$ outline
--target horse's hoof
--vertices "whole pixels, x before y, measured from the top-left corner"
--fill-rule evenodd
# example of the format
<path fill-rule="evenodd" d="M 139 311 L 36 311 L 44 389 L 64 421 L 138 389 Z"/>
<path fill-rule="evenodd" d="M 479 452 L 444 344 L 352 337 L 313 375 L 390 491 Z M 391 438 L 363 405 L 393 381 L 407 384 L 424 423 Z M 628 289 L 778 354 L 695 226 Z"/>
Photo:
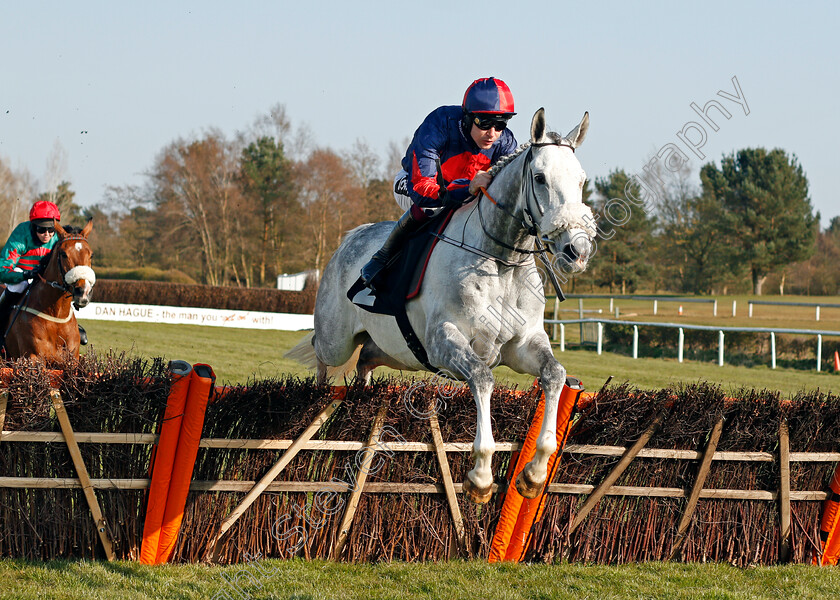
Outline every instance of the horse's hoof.
<path fill-rule="evenodd" d="M 543 484 L 534 482 L 526 475 L 527 470 L 523 469 L 516 478 L 515 486 L 518 493 L 525 498 L 532 499 L 537 497 L 543 488 Z"/>
<path fill-rule="evenodd" d="M 463 488 L 469 499 L 476 504 L 486 504 L 492 496 L 492 485 L 480 490 L 468 477 L 464 482 Z"/>

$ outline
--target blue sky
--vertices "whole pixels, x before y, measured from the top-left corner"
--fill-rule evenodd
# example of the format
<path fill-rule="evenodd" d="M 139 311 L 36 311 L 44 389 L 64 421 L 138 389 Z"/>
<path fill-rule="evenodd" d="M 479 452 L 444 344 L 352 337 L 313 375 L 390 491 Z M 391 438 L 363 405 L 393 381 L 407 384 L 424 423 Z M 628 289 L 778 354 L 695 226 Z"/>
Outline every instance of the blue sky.
<path fill-rule="evenodd" d="M 542 105 L 552 128 L 565 132 L 577 124 L 586 109 L 591 113 L 591 129 L 578 156 L 590 177 L 604 176 L 617 167 L 638 174 L 651 155 L 670 142 L 692 155 L 675 135 L 689 122 L 701 120 L 688 105 L 717 99 L 733 116 L 716 119 L 719 131 L 707 130 L 703 162 L 694 156 L 695 167 L 746 146 L 779 147 L 797 156 L 809 179 L 811 199 L 824 224 L 840 213 L 840 198 L 833 184 L 837 160 L 833 142 L 840 132 L 835 99 L 840 96 L 840 72 L 836 39 L 840 10 L 838 2 L 702 2 L 698 3 L 558 2 L 321 2 L 304 2 L 17 2 L 3 9 L 0 23 L 0 155 L 15 168 L 25 168 L 41 179 L 57 139 L 68 155 L 66 174 L 82 206 L 102 202 L 106 187 L 140 183 L 159 151 L 174 139 L 200 135 L 211 126 L 233 136 L 278 102 L 284 105 L 293 125 L 307 127 L 315 144 L 343 151 L 361 139 L 385 158 L 389 142 L 402 144 L 429 111 L 441 104 L 457 104 L 473 78 L 492 75 L 503 78 L 512 88 L 519 114 L 510 125 L 520 142 L 526 139 L 531 115 Z M 734 95 L 732 78 L 736 76 L 750 111 L 717 95 L 719 89 Z"/>

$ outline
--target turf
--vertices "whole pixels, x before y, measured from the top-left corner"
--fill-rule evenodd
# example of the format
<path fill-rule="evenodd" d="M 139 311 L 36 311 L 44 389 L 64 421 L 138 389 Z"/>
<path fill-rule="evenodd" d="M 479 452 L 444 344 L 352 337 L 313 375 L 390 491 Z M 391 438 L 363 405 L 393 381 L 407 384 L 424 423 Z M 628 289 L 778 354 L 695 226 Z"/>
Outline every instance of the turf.
<path fill-rule="evenodd" d="M 182 600 L 186 599 L 241 598 L 288 600 L 369 599 L 397 600 L 421 598 L 454 600 L 459 599 L 492 598 L 501 600 L 570 598 L 575 600 L 633 598 L 660 599 L 757 599 L 761 598 L 816 599 L 832 597 L 840 585 L 840 573 L 837 569 L 794 566 L 741 569 L 719 564 L 653 563 L 615 566 L 557 565 L 492 565 L 477 561 L 419 564 L 393 563 L 367 564 L 343 564 L 320 561 L 261 561 L 226 567 L 199 565 L 174 565 L 151 567 L 131 562 L 79 562 L 57 561 L 36 564 L 0 559 L 0 598 L 31 599 L 41 598 L 122 600 L 148 598 Z"/>
<path fill-rule="evenodd" d="M 83 322 L 92 341 L 85 351 L 108 352 L 125 352 L 133 356 L 147 357 L 162 356 L 169 360 L 178 359 L 211 365 L 217 376 L 217 383 L 245 384 L 252 378 L 262 379 L 289 373 L 307 376 L 312 374 L 296 363 L 282 356 L 307 333 L 225 328 L 190 325 L 146 324 L 88 320 Z M 614 382 L 628 381 L 636 387 L 654 389 L 684 382 L 706 381 L 719 383 L 727 389 L 749 388 L 778 390 L 789 395 L 801 390 L 840 390 L 840 377 L 836 373 L 790 369 L 725 365 L 721 368 L 712 362 L 685 361 L 681 363 L 669 358 L 640 358 L 635 360 L 625 355 L 605 352 L 599 355 L 593 350 L 570 350 L 562 353 L 555 347 L 555 353 L 570 375 L 582 380 L 588 390 L 597 390 L 610 375 Z M 517 374 L 504 367 L 496 368 L 496 379 L 508 385 L 529 386 L 533 380 L 532 376 Z M 394 373 L 381 367 L 374 374 Z M 405 376 L 418 376 L 415 372 Z"/>

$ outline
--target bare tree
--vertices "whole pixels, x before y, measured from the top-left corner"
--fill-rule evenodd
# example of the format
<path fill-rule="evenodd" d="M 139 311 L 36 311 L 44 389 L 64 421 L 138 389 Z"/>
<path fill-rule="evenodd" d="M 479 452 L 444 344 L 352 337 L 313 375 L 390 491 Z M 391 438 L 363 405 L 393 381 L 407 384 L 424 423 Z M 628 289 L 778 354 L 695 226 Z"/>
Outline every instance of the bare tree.
<path fill-rule="evenodd" d="M 59 187 L 61 183 L 66 182 L 66 175 L 68 168 L 68 158 L 67 153 L 59 139 L 55 139 L 50 154 L 47 159 L 44 177 L 44 191 L 46 195 L 46 199 L 54 203 L 58 204 L 57 200 L 60 192 Z"/>
<path fill-rule="evenodd" d="M 3 237 L 3 241 L 8 238 L 15 226 L 27 219 L 29 206 L 32 202 L 35 195 L 32 177 L 27 171 L 14 172 L 0 156 L 0 213 L 5 217 L 0 224 L 0 233 Z"/>
<path fill-rule="evenodd" d="M 241 195 L 235 181 L 238 162 L 234 144 L 227 141 L 219 131 L 210 131 L 204 138 L 188 142 L 181 140 L 172 143 L 162 152 L 151 174 L 156 186 L 157 207 L 169 224 L 168 239 L 173 245 L 181 246 L 192 237 L 200 249 L 202 261 L 203 280 L 210 285 L 226 285 L 238 269 L 232 260 L 234 217 L 238 211 L 246 209 L 241 202 Z"/>
<path fill-rule="evenodd" d="M 299 166 L 298 178 L 300 189 L 300 200 L 305 213 L 305 223 L 307 238 L 303 241 L 307 251 L 305 258 L 310 265 L 319 270 L 323 269 L 329 256 L 337 247 L 345 231 L 364 222 L 363 189 L 357 183 L 350 169 L 335 152 L 325 149 L 318 149 L 313 152 L 307 161 Z"/>

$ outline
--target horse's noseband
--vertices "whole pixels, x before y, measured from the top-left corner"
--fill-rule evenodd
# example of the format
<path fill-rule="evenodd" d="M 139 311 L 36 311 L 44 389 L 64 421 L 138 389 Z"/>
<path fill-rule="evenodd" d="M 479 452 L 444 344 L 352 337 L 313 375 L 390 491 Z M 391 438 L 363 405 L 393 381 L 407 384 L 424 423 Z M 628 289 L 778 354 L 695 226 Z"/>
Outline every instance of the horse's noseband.
<path fill-rule="evenodd" d="M 84 265 L 78 265 L 69 269 L 65 270 L 59 255 L 57 259 L 59 265 L 60 281 L 54 281 L 48 280 L 40 274 L 38 275 L 41 281 L 53 288 L 67 293 L 73 296 L 74 290 L 72 283 L 81 279 L 90 279 L 91 287 L 95 282 L 95 274 L 91 268 Z M 78 235 L 70 235 L 60 240 L 58 247 L 53 247 L 53 251 L 66 242 L 71 241 L 79 241 L 83 242 L 89 246 L 89 242 L 85 237 Z M 89 274 L 84 271 L 82 276 L 78 277 L 71 282 L 67 280 L 67 276 L 77 269 L 88 269 L 90 277 L 84 277 Z"/>

